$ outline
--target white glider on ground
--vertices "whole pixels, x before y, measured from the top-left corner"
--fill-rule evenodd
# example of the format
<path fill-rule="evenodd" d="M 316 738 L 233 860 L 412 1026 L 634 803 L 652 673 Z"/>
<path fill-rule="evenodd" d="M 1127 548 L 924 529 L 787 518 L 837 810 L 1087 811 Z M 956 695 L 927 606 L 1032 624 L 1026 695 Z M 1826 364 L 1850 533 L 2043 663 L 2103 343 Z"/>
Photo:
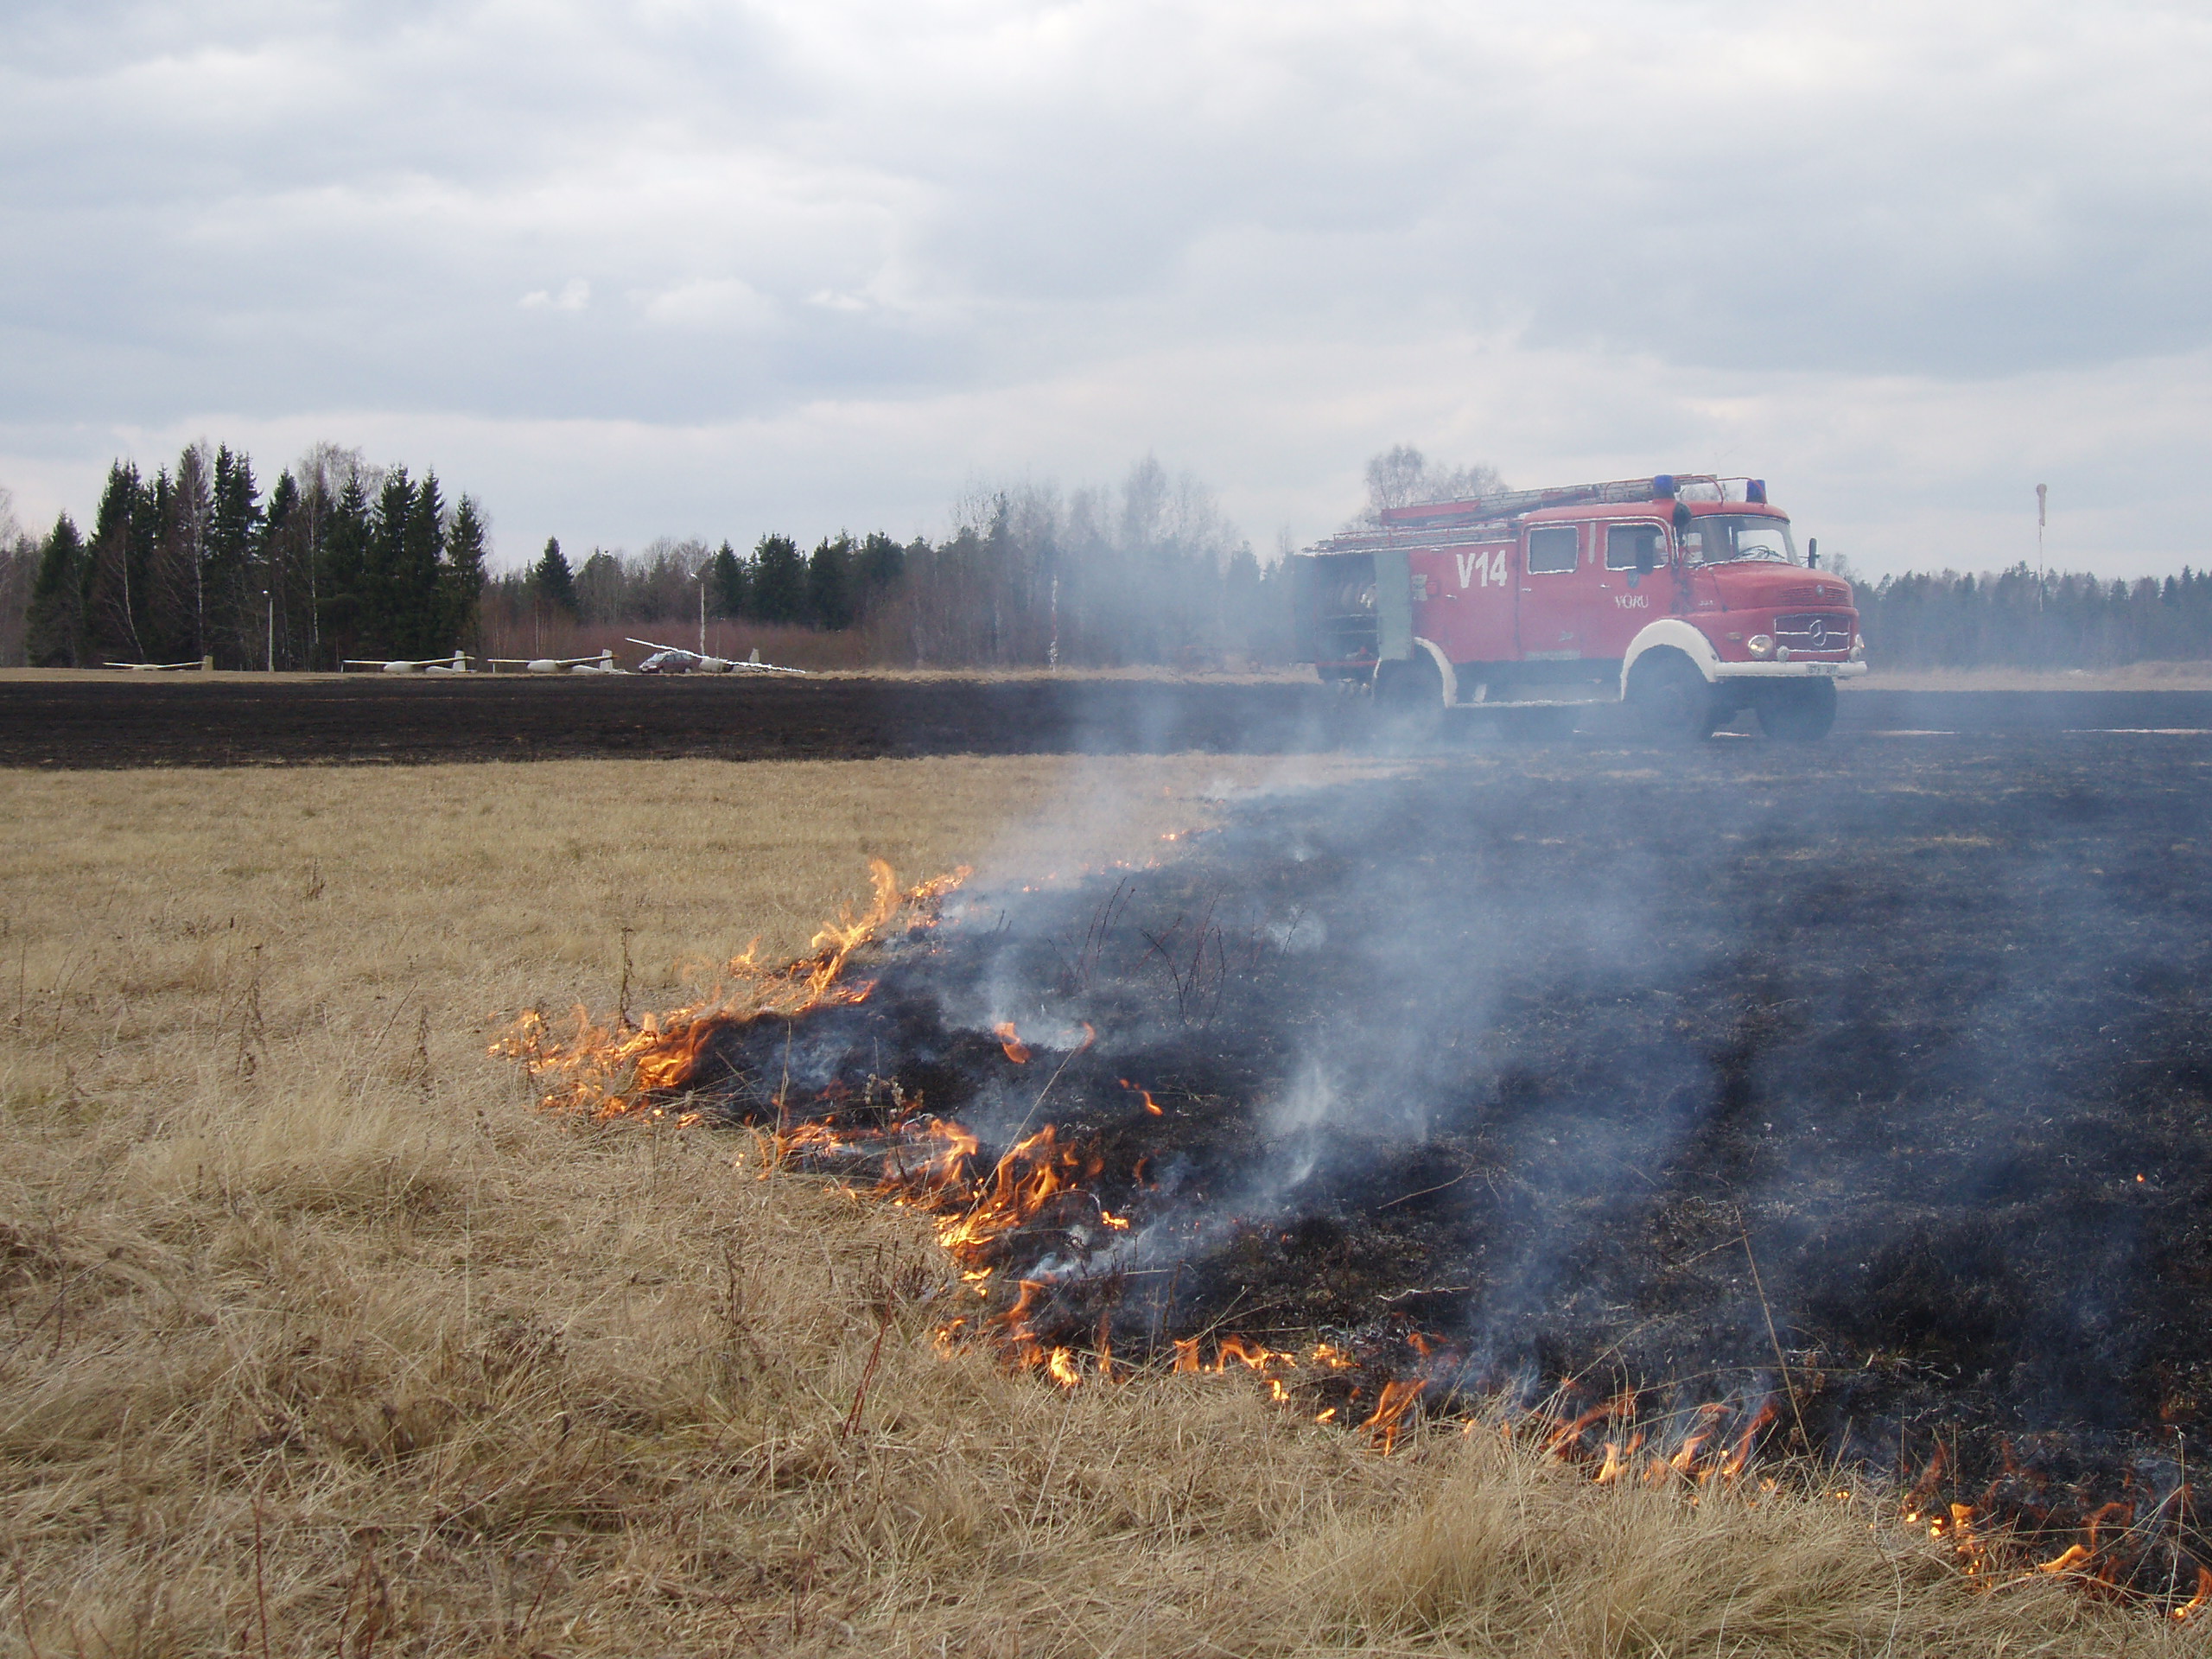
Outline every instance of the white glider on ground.
<path fill-rule="evenodd" d="M 107 668 L 138 671 L 171 671 L 188 670 L 202 670 L 211 665 L 205 659 L 194 659 L 188 662 L 168 663 L 111 662 L 105 664 Z"/>
<path fill-rule="evenodd" d="M 807 670 L 762 663 L 756 646 L 747 660 L 736 661 L 629 637 L 628 643 L 645 646 L 653 653 L 641 663 L 638 671 L 644 673 L 682 674 L 686 673 L 736 673 L 804 675 Z"/>
<path fill-rule="evenodd" d="M 489 659 L 495 672 L 501 667 L 519 668 L 531 674 L 580 673 L 584 674 L 618 674 L 626 672 L 615 665 L 610 648 L 594 656 L 564 658 L 540 658 L 527 659 Z"/>
<path fill-rule="evenodd" d="M 440 675 L 464 673 L 467 671 L 467 658 L 465 652 L 456 650 L 449 659 L 344 659 L 340 668 L 375 668 L 386 674 L 404 674 L 421 673 Z"/>

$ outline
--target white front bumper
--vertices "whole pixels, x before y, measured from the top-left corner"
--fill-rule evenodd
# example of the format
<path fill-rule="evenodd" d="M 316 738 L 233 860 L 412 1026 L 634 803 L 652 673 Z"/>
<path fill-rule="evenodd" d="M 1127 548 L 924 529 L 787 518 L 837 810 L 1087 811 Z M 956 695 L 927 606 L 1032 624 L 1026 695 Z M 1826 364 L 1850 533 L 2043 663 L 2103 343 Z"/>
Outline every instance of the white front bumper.
<path fill-rule="evenodd" d="M 1869 666 L 1864 662 L 1843 662 L 1796 660 L 1786 662 L 1764 662 L 1739 663 L 1717 661 L 1707 666 L 1713 679 L 1744 678 L 1786 678 L 1806 677 L 1846 678 L 1866 675 Z"/>

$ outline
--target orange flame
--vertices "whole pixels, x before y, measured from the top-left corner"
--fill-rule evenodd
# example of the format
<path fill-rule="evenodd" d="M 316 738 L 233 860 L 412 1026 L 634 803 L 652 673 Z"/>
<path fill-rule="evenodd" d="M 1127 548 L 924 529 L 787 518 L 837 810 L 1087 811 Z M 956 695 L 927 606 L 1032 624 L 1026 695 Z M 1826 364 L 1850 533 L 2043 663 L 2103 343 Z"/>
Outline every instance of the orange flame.
<path fill-rule="evenodd" d="M 1700 1451 L 1718 1427 L 1718 1420 L 1726 1415 L 1727 1408 L 1719 1402 L 1710 1402 L 1700 1408 L 1697 1427 L 1685 1438 L 1675 1453 L 1667 1461 L 1666 1467 L 1674 1473 L 1688 1476 L 1694 1468 Z"/>
<path fill-rule="evenodd" d="M 696 1004 L 644 1018 L 633 1027 L 625 1016 L 611 1027 L 594 1025 L 582 1008 L 576 1011 L 576 1034 L 565 1042 L 551 1039 L 542 1014 L 527 1012 L 490 1052 L 525 1065 L 533 1080 L 552 1078 L 557 1085 L 544 1093 L 540 1104 L 607 1119 L 635 1112 L 653 1096 L 681 1090 L 691 1081 L 709 1039 L 721 1028 L 765 1014 L 794 1015 L 817 1005 L 864 1001 L 874 982 L 842 977 L 855 951 L 876 940 L 903 914 L 912 929 L 933 925 L 941 901 L 970 874 L 966 866 L 901 893 L 892 868 L 880 858 L 869 860 L 873 899 L 857 916 L 849 909 L 812 937 L 809 955 L 778 968 L 762 968 L 750 949 L 727 963 L 726 980 Z"/>
<path fill-rule="evenodd" d="M 998 1024 L 995 1028 L 995 1034 L 999 1038 L 1007 1058 L 1014 1064 L 1027 1064 L 1032 1056 L 1030 1047 L 1020 1040 L 1014 1022 L 1009 1020 Z"/>
<path fill-rule="evenodd" d="M 2187 1604 L 2172 1611 L 2171 1617 L 2177 1621 L 2184 1621 L 2195 1615 L 2212 1597 L 2212 1568 L 2199 1565 L 2196 1593 Z"/>
<path fill-rule="evenodd" d="M 1162 1109 L 1156 1103 L 1149 1090 L 1134 1084 L 1126 1078 L 1120 1078 L 1121 1086 L 1140 1095 L 1145 1110 L 1152 1116 L 1164 1116 Z"/>
<path fill-rule="evenodd" d="M 1615 1484 L 1631 1465 L 1631 1460 L 1643 1444 L 1644 1436 L 1639 1429 L 1624 1444 L 1618 1440 L 1609 1440 L 1604 1443 L 1604 1455 L 1601 1468 L 1594 1478 L 1598 1485 Z"/>
<path fill-rule="evenodd" d="M 1424 1378 L 1396 1378 L 1384 1384 L 1374 1412 L 1358 1427 L 1369 1432 L 1380 1450 L 1387 1455 L 1393 1448 L 1425 1387 Z"/>
<path fill-rule="evenodd" d="M 2061 1555 L 2050 1560 L 2037 1564 L 2036 1571 L 2050 1574 L 2064 1573 L 2073 1571 L 2092 1557 L 2093 1552 L 2079 1542 L 2069 1546 Z"/>
<path fill-rule="evenodd" d="M 1032 1218 L 1050 1198 L 1073 1188 L 1103 1168 L 1098 1154 L 1059 1142 L 1055 1127 L 1048 1125 L 1014 1146 L 1000 1159 L 988 1184 L 960 1213 L 947 1216 L 938 1225 L 939 1243 L 964 1267 L 981 1265 L 997 1238 Z"/>
<path fill-rule="evenodd" d="M 1233 1334 L 1217 1344 L 1216 1363 L 1212 1370 L 1224 1372 L 1230 1361 L 1234 1360 L 1254 1370 L 1262 1370 L 1276 1361 L 1294 1362 L 1290 1355 L 1270 1350 L 1238 1334 Z"/>
<path fill-rule="evenodd" d="M 1546 1449 L 1554 1458 L 1565 1459 L 1580 1450 L 1579 1442 L 1583 1433 L 1598 1423 L 1632 1414 L 1633 1402 L 1617 1398 L 1586 1411 L 1570 1421 L 1560 1426 L 1547 1441 Z"/>

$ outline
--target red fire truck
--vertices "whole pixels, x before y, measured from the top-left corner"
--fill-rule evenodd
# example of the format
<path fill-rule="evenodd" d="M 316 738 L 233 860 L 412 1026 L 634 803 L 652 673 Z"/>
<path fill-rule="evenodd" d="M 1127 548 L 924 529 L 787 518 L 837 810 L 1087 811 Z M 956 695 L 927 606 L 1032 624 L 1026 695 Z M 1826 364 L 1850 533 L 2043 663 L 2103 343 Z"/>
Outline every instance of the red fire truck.
<path fill-rule="evenodd" d="M 1619 701 L 1654 738 L 1699 741 L 1748 707 L 1767 735 L 1804 741 L 1826 735 L 1835 716 L 1835 680 L 1866 671 L 1850 585 L 1819 569 L 1816 542 L 1799 554 L 1787 515 L 1769 502 L 1764 480 L 1663 475 L 1384 510 L 1376 525 L 1350 530 L 1299 556 L 1293 569 L 1300 660 L 1314 662 L 1322 678 L 1371 692 L 1378 707 L 1408 720 L 1455 706 L 1521 710 L 1529 721 L 1568 726 L 1577 706 Z"/>

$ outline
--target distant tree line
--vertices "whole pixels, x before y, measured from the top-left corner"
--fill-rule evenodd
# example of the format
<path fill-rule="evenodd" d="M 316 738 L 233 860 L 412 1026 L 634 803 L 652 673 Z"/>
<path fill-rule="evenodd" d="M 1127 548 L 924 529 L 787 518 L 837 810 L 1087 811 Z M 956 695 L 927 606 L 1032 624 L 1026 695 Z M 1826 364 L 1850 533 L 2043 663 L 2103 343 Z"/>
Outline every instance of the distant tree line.
<path fill-rule="evenodd" d="M 2212 657 L 2212 575 L 2185 569 L 2177 576 L 2107 582 L 2082 574 L 2039 575 L 2024 563 L 1998 574 L 1910 573 L 1856 586 L 1870 660 L 1878 665 L 1943 667 L 2101 668 L 2147 660 L 2199 660 Z"/>
<path fill-rule="evenodd" d="M 1146 458 L 1117 486 L 1062 493 L 1047 484 L 974 488 L 955 505 L 950 534 L 902 543 L 885 532 L 826 537 L 807 553 L 791 537 L 772 532 L 742 552 L 730 542 L 660 541 L 635 555 L 596 549 L 577 563 L 554 539 L 530 569 L 495 578 L 485 597 L 486 622 L 505 638 L 545 641 L 548 623 L 673 626 L 697 616 L 702 595 L 708 620 L 854 635 L 867 661 L 937 666 L 1165 664 L 1193 665 L 1282 657 L 1288 648 L 1287 586 L 1278 568 L 1265 570 L 1200 483 Z"/>
<path fill-rule="evenodd" d="M 659 540 L 634 556 L 598 548 L 573 565 L 556 538 L 550 539 L 537 561 L 527 569 L 494 578 L 486 601 L 513 617 L 548 612 L 588 626 L 672 621 L 698 614 L 702 596 L 709 619 L 838 631 L 849 629 L 903 584 L 908 549 L 880 531 L 856 541 L 846 533 L 823 541 L 808 555 L 790 537 L 771 533 L 742 555 L 727 540 L 711 550 L 702 540 Z"/>
<path fill-rule="evenodd" d="M 221 668 L 330 668 L 347 656 L 427 657 L 471 646 L 476 635 L 488 529 L 471 497 L 449 505 L 434 470 L 414 480 L 405 467 L 371 468 L 357 452 L 318 445 L 262 497 L 249 454 L 199 442 L 149 478 L 126 460 L 112 463 L 88 535 L 65 513 L 36 544 L 22 616 L 23 658 L 35 665 L 86 666 L 108 662 L 185 662 L 210 658 Z"/>

